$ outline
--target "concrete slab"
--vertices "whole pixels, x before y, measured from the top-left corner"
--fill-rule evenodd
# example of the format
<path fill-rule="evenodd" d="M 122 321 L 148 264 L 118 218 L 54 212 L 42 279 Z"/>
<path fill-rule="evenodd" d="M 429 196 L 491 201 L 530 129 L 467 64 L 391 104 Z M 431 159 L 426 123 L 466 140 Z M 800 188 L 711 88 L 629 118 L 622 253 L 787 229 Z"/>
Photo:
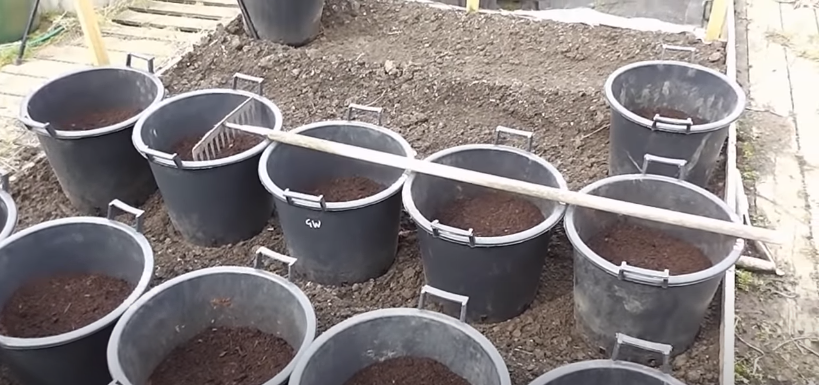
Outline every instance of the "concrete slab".
<path fill-rule="evenodd" d="M 5 118 L 16 119 L 19 110 L 19 106 L 22 101 L 23 97 L 19 96 L 0 94 L 0 117 Z"/>

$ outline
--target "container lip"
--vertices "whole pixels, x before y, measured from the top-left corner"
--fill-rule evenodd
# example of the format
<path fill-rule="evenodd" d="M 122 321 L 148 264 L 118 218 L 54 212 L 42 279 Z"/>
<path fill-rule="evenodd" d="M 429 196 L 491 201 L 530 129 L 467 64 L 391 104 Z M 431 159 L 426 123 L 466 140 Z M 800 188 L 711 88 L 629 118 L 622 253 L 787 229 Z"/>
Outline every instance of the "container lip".
<path fill-rule="evenodd" d="M 651 129 L 653 121 L 638 115 L 626 108 L 617 100 L 612 89 L 614 81 L 623 74 L 638 67 L 659 66 L 678 66 L 705 72 L 720 79 L 728 84 L 737 96 L 737 101 L 733 110 L 724 118 L 714 122 L 691 126 L 690 133 L 700 133 L 718 130 L 726 127 L 738 119 L 744 111 L 746 102 L 746 95 L 737 82 L 729 78 L 724 74 L 701 65 L 678 61 L 668 60 L 653 60 L 632 63 L 619 68 L 609 75 L 604 85 L 605 97 L 609 105 L 628 120 L 646 128 Z M 674 128 L 658 124 L 656 130 L 665 132 L 686 134 L 685 128 Z"/>
<path fill-rule="evenodd" d="M 587 194 L 607 184 L 625 181 L 648 180 L 674 184 L 687 188 L 710 200 L 717 205 L 727 213 L 732 222 L 741 223 L 739 218 L 724 202 L 708 191 L 692 183 L 660 175 L 626 174 L 601 179 L 581 189 L 578 193 Z M 738 237 L 733 248 L 726 258 L 706 269 L 692 273 L 680 275 L 671 275 L 668 280 L 668 286 L 687 286 L 707 281 L 725 272 L 737 262 L 744 247 L 744 240 Z M 577 252 L 589 259 L 591 263 L 613 276 L 618 276 L 619 267 L 605 259 L 591 249 L 581 238 L 578 233 L 574 222 L 575 206 L 571 206 L 567 209 L 564 221 L 564 225 L 567 237 Z M 634 282 L 654 286 L 660 286 L 659 282 L 655 285 L 647 282 Z"/>
<path fill-rule="evenodd" d="M 218 266 L 193 271 L 173 278 L 153 288 L 137 300 L 122 316 L 114 327 L 107 345 L 106 354 L 109 371 L 114 381 L 122 385 L 134 385 L 127 377 L 120 363 L 117 350 L 120 344 L 120 337 L 126 325 L 135 314 L 146 304 L 159 294 L 183 282 L 210 275 L 225 274 L 250 275 L 269 280 L 282 286 L 295 296 L 297 300 L 301 305 L 307 319 L 304 338 L 300 347 L 291 361 L 275 376 L 263 384 L 266 385 L 283 384 L 314 340 L 317 328 L 317 323 L 314 309 L 309 299 L 297 285 L 282 277 L 266 271 L 242 266 Z"/>
<path fill-rule="evenodd" d="M 427 157 L 424 161 L 432 162 L 455 153 L 478 150 L 483 151 L 488 150 L 509 152 L 526 158 L 541 165 L 554 175 L 558 183 L 558 188 L 562 190 L 568 190 L 568 185 L 561 173 L 550 163 L 544 159 L 532 153 L 510 146 L 490 144 L 469 144 L 449 148 L 435 153 Z M 489 237 L 475 237 L 475 247 L 490 247 L 520 243 L 538 236 L 552 229 L 563 217 L 567 208 L 564 203 L 559 203 L 550 215 L 537 225 L 524 231 L 509 235 Z M 411 190 L 418 173 L 411 172 L 403 187 L 402 196 L 405 208 L 415 223 L 429 234 L 433 233 L 431 221 L 422 214 L 415 204 Z M 447 239 L 447 241 L 469 245 L 466 241 L 462 242 L 452 239 Z"/>
<path fill-rule="evenodd" d="M 300 134 L 314 129 L 337 125 L 355 126 L 377 132 L 385 135 L 397 142 L 406 153 L 406 157 L 415 158 L 417 153 L 411 146 L 408 141 L 399 134 L 386 128 L 365 122 L 350 120 L 330 120 L 311 123 L 288 131 L 294 134 Z M 388 187 L 373 195 L 355 200 L 343 202 L 325 202 L 326 211 L 343 211 L 357 209 L 377 204 L 393 196 L 401 189 L 407 178 L 406 170 L 399 178 Z M 267 164 L 272 154 L 281 144 L 272 142 L 263 153 L 259 162 L 258 172 L 261 183 L 277 200 L 286 202 L 283 189 L 272 180 L 267 170 Z M 300 205 L 300 207 L 310 208 L 305 206 Z"/>
<path fill-rule="evenodd" d="M 0 190 L 0 199 L 3 203 L 6 208 L 6 214 L 7 218 L 0 232 L 0 240 L 4 239 L 11 235 L 17 225 L 18 221 L 18 212 L 16 204 L 13 199 L 10 193 L 4 190 Z"/>
<path fill-rule="evenodd" d="M 176 95 L 154 104 L 144 111 L 135 125 L 132 135 L 132 142 L 137 151 L 150 162 L 170 168 L 186 170 L 209 169 L 238 163 L 256 156 L 266 148 L 270 141 L 266 139 L 253 147 L 241 153 L 220 159 L 205 161 L 181 161 L 182 168 L 178 168 L 172 160 L 153 157 L 147 157 L 146 152 L 150 149 L 141 137 L 144 125 L 148 118 L 159 110 L 181 100 L 208 94 L 232 94 L 251 98 L 263 104 L 273 113 L 275 121 L 274 126 L 271 130 L 278 131 L 282 129 L 283 119 L 282 114 L 277 105 L 265 97 L 258 94 L 242 90 L 226 89 L 215 89 L 196 90 Z"/>
<path fill-rule="evenodd" d="M 18 112 L 18 120 L 22 123 L 30 130 L 41 136 L 45 136 L 50 138 L 72 140 L 101 136 L 118 132 L 133 126 L 150 108 L 158 103 L 164 98 L 166 91 L 164 86 L 161 81 L 155 74 L 130 67 L 124 66 L 108 65 L 110 66 L 95 67 L 76 70 L 66 73 L 61 76 L 50 80 L 27 95 L 23 100 Z M 45 123 L 33 120 L 28 114 L 28 107 L 31 100 L 35 96 L 46 87 L 56 82 L 72 76 L 94 71 L 111 71 L 109 70 L 127 71 L 140 74 L 146 77 L 155 85 L 157 92 L 151 104 L 134 116 L 122 122 L 115 124 L 90 130 L 70 131 L 56 130 L 57 136 L 53 138 L 45 129 Z"/>
<path fill-rule="evenodd" d="M 376 319 L 398 317 L 410 317 L 423 318 L 435 322 L 441 323 L 459 330 L 477 342 L 487 353 L 494 364 L 499 377 L 499 385 L 511 385 L 511 378 L 507 367 L 496 347 L 482 334 L 466 323 L 462 323 L 458 319 L 436 312 L 414 308 L 386 308 L 357 314 L 335 325 L 317 337 L 307 350 L 304 355 L 298 362 L 291 375 L 289 385 L 299 385 L 304 374 L 305 368 L 312 357 L 333 337 L 350 328 Z"/>
<path fill-rule="evenodd" d="M 643 365 L 626 361 L 606 359 L 597 359 L 572 363 L 558 367 L 536 378 L 530 385 L 546 385 L 564 376 L 584 370 L 595 369 L 603 369 L 607 368 L 614 369 L 620 369 L 640 373 L 652 377 L 657 380 L 661 380 L 664 384 L 673 385 L 684 385 L 681 381 L 670 375 Z"/>
<path fill-rule="evenodd" d="M 154 253 L 146 237 L 129 226 L 118 221 L 95 217 L 70 217 L 44 222 L 25 229 L 10 236 L 0 242 L 0 250 L 22 238 L 43 230 L 54 227 L 84 224 L 107 226 L 117 229 L 135 241 L 139 246 L 144 257 L 144 264 L 140 278 L 131 293 L 121 304 L 104 316 L 91 323 L 73 331 L 57 335 L 37 338 L 19 338 L 0 335 L 0 346 L 12 350 L 31 350 L 49 348 L 64 345 L 89 336 L 114 323 L 147 289 L 154 272 Z"/>

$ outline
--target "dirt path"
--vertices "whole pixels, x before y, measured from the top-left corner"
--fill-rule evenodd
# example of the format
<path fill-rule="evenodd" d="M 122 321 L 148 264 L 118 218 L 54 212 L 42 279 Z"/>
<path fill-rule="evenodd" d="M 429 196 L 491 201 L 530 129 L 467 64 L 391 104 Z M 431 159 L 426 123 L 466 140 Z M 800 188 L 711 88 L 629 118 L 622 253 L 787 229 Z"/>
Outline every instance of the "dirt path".
<path fill-rule="evenodd" d="M 197 89 L 227 86 L 233 73 L 240 72 L 265 78 L 265 95 L 279 105 L 284 115 L 286 129 L 321 120 L 339 118 L 349 103 L 382 106 L 387 113 L 383 125 L 403 135 L 422 156 L 461 144 L 491 142 L 494 127 L 501 125 L 535 132 L 535 152 L 556 166 L 574 190 L 606 175 L 609 112 L 601 92 L 605 78 L 618 67 L 634 61 L 659 58 L 660 42 L 675 44 L 692 43 L 687 36 L 630 32 L 608 28 L 526 21 L 499 16 L 469 15 L 430 9 L 421 5 L 389 1 L 328 1 L 322 38 L 302 49 L 293 49 L 241 37 L 236 23 L 218 32 L 185 58 L 164 79 L 171 94 Z M 500 349 L 517 385 L 524 385 L 549 370 L 569 362 L 604 357 L 597 348 L 588 346 L 575 330 L 572 308 L 572 250 L 560 227 L 554 235 L 535 303 L 521 316 L 499 324 L 475 325 Z M 385 275 L 370 282 L 337 288 L 297 282 L 315 305 L 321 331 L 357 313 L 378 308 L 415 305 L 423 277 L 414 227 L 407 222 L 402 227 L 397 261 Z M 187 245 L 174 230 L 158 194 L 146 204 L 145 230 L 157 257 L 156 283 L 202 267 L 229 264 L 246 265 L 252 249 L 261 244 L 281 252 L 286 250 L 275 219 L 258 237 L 229 247 L 203 248 Z M 21 228 L 45 220 L 74 214 L 47 165 L 41 163 L 14 191 L 21 212 Z M 715 384 L 718 374 L 719 309 L 715 304 L 693 349 L 674 360 L 675 375 L 690 385 Z M 696 61 L 714 67 L 722 66 L 721 46 L 700 46 Z"/>

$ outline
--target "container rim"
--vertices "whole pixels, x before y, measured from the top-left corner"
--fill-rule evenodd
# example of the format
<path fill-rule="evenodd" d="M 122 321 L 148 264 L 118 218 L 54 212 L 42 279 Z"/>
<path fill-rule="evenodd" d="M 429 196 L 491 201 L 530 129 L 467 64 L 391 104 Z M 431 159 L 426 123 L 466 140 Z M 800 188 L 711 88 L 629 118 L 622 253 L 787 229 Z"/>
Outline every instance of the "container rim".
<path fill-rule="evenodd" d="M 289 363 L 275 376 L 261 385 L 274 385 L 283 384 L 314 340 L 317 328 L 317 323 L 314 309 L 309 299 L 297 285 L 282 277 L 266 271 L 242 266 L 218 266 L 193 271 L 173 278 L 153 288 L 137 300 L 122 316 L 114 327 L 107 345 L 106 354 L 109 371 L 114 381 L 124 385 L 134 384 L 128 380 L 120 363 L 117 350 L 120 344 L 120 337 L 126 325 L 137 312 L 157 295 L 183 282 L 210 275 L 226 274 L 251 275 L 271 281 L 282 286 L 292 294 L 302 306 L 307 320 L 306 331 L 301 346 Z"/>
<path fill-rule="evenodd" d="M 304 355 L 298 362 L 291 375 L 289 385 L 299 385 L 304 374 L 307 364 L 320 348 L 324 346 L 329 340 L 341 332 L 353 327 L 376 319 L 394 317 L 413 317 L 422 318 L 449 326 L 462 332 L 477 342 L 487 353 L 494 364 L 500 380 L 499 385 L 511 385 L 511 378 L 507 367 L 496 347 L 482 334 L 466 323 L 461 322 L 457 319 L 443 314 L 427 310 L 414 308 L 386 308 L 357 314 L 335 325 L 317 337 L 307 350 Z"/>
<path fill-rule="evenodd" d="M 553 174 L 558 183 L 558 188 L 562 190 L 568 190 L 568 185 L 561 173 L 550 163 L 541 157 L 534 154 L 511 146 L 490 144 L 468 144 L 445 149 L 428 156 L 424 161 L 432 162 L 449 155 L 461 152 L 472 151 L 484 151 L 488 150 L 509 152 L 526 158 L 541 165 Z M 475 247 L 489 247 L 521 243 L 540 235 L 552 229 L 564 216 L 567 207 L 564 203 L 558 202 L 552 213 L 539 224 L 522 232 L 502 236 L 486 237 L 475 237 Z M 429 234 L 433 233 L 431 221 L 422 214 L 415 204 L 411 189 L 417 174 L 411 171 L 403 188 L 402 195 L 404 205 L 414 222 Z M 447 238 L 448 241 L 459 243 L 468 244 L 468 242 L 461 242 L 457 240 Z"/>
<path fill-rule="evenodd" d="M 164 98 L 166 91 L 164 86 L 161 81 L 155 74 L 126 66 L 111 65 L 107 66 L 95 67 L 76 70 L 66 73 L 56 78 L 51 79 L 27 95 L 23 100 L 18 112 L 18 120 L 22 123 L 30 130 L 41 136 L 52 137 L 45 128 L 45 123 L 36 121 L 31 118 L 28 113 L 28 107 L 31 100 L 40 92 L 48 86 L 63 79 L 93 71 L 108 71 L 112 70 L 133 72 L 146 77 L 155 85 L 157 92 L 153 100 L 148 107 L 144 109 L 134 116 L 122 122 L 115 124 L 90 130 L 71 131 L 55 130 L 57 134 L 55 139 L 59 139 L 74 140 L 101 136 L 114 133 L 125 129 L 132 126 L 153 106 L 159 102 Z"/>
<path fill-rule="evenodd" d="M 18 212 L 17 207 L 10 193 L 4 190 L 0 189 L 0 201 L 2 201 L 6 209 L 6 216 L 7 218 L 0 231 L 0 241 L 11 235 L 18 223 Z"/>
<path fill-rule="evenodd" d="M 566 375 L 586 370 L 595 369 L 619 369 L 633 372 L 637 372 L 661 381 L 665 384 L 672 385 L 686 385 L 671 375 L 636 363 L 626 361 L 606 359 L 597 359 L 572 363 L 555 368 L 536 378 L 530 385 L 546 385 Z"/>
<path fill-rule="evenodd" d="M 205 161 L 181 161 L 182 168 L 177 167 L 173 160 L 160 158 L 153 156 L 148 156 L 145 151 L 152 151 L 143 140 L 142 135 L 144 125 L 148 118 L 159 110 L 181 100 L 208 94 L 232 94 L 251 98 L 263 104 L 273 113 L 275 121 L 274 126 L 271 130 L 278 131 L 282 129 L 282 114 L 277 105 L 265 97 L 258 94 L 242 90 L 214 88 L 187 92 L 173 96 L 151 106 L 145 110 L 136 123 L 132 135 L 132 142 L 139 153 L 151 162 L 164 166 L 184 170 L 209 169 L 238 163 L 256 156 L 266 148 L 270 141 L 265 139 L 253 147 L 241 153 L 220 159 Z"/>
<path fill-rule="evenodd" d="M 721 73 L 700 65 L 685 62 L 669 60 L 652 60 L 632 63 L 619 68 L 609 75 L 604 85 L 605 97 L 609 105 L 628 120 L 646 128 L 652 129 L 653 121 L 638 115 L 626 108 L 617 100 L 612 89 L 614 81 L 625 73 L 639 67 L 658 66 L 677 66 L 705 72 L 723 81 L 731 87 L 737 97 L 736 105 L 727 116 L 717 121 L 691 126 L 689 133 L 700 133 L 718 130 L 737 120 L 744 111 L 746 102 L 746 95 L 738 83 Z M 656 130 L 673 133 L 685 134 L 687 130 L 683 127 L 676 127 L 658 123 Z"/>
<path fill-rule="evenodd" d="M 377 132 L 387 136 L 399 144 L 409 158 L 414 158 L 417 154 L 406 139 L 399 134 L 386 128 L 365 122 L 350 120 L 330 120 L 311 123 L 291 130 L 290 133 L 297 134 L 319 128 L 336 125 L 355 126 Z M 406 170 L 399 178 L 388 187 L 373 195 L 355 200 L 343 202 L 325 202 L 326 211 L 343 211 L 361 208 L 379 203 L 391 197 L 400 189 L 407 179 Z M 273 181 L 267 171 L 267 164 L 274 150 L 279 147 L 280 143 L 271 143 L 261 156 L 258 167 L 259 178 L 266 189 L 280 201 L 286 201 L 284 190 Z M 299 207 L 309 207 L 304 204 Z"/>
<path fill-rule="evenodd" d="M 687 188 L 707 199 L 718 206 L 728 215 L 732 222 L 741 223 L 739 217 L 727 206 L 725 202 L 706 190 L 692 183 L 660 175 L 646 174 L 625 174 L 601 179 L 579 190 L 580 194 L 588 194 L 605 185 L 617 182 L 628 181 L 649 180 L 673 184 Z M 668 286 L 687 286 L 707 281 L 725 272 L 737 262 L 744 247 L 744 240 L 738 237 L 733 248 L 726 258 L 706 269 L 687 274 L 668 276 Z M 577 231 L 574 221 L 575 206 L 570 206 L 567 210 L 564 221 L 564 225 L 567 237 L 575 249 L 588 259 L 596 266 L 613 276 L 618 276 L 620 267 L 608 261 L 595 252 L 582 240 Z M 657 286 L 661 285 L 641 281 L 636 283 Z"/>
<path fill-rule="evenodd" d="M 34 233 L 53 227 L 68 226 L 79 224 L 88 224 L 113 227 L 137 242 L 145 259 L 141 277 L 130 294 L 120 305 L 101 318 L 81 328 L 62 334 L 51 336 L 35 338 L 19 338 L 0 335 L 0 345 L 7 349 L 14 350 L 29 350 L 49 348 L 64 345 L 89 336 L 114 323 L 147 289 L 154 272 L 154 253 L 146 237 L 126 224 L 113 220 L 97 217 L 72 217 L 48 221 L 32 226 L 14 234 L 0 242 L 0 250 L 22 238 Z"/>

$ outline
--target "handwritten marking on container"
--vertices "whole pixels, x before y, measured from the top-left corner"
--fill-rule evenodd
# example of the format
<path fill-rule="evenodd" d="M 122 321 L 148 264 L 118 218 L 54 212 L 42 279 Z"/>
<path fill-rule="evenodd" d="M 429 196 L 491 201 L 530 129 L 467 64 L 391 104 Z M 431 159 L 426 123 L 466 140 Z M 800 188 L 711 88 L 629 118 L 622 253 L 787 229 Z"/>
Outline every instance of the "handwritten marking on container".
<path fill-rule="evenodd" d="M 305 221 L 305 225 L 310 228 L 313 229 L 319 229 L 321 226 L 321 221 L 308 218 Z"/>

